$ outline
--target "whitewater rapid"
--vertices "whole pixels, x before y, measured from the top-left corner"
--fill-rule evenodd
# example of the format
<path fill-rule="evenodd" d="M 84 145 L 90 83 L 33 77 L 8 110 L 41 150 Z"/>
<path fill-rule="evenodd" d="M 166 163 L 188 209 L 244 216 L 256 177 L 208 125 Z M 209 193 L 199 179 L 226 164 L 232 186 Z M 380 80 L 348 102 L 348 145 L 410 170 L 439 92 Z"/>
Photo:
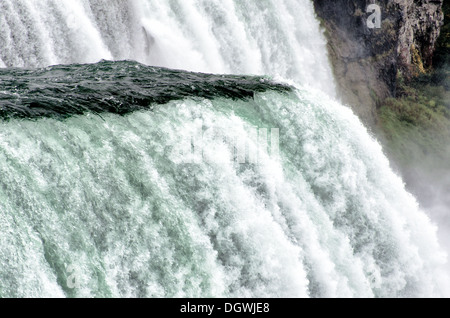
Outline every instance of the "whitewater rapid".
<path fill-rule="evenodd" d="M 7 67 L 35 67 L 60 64 L 97 62 L 102 59 L 111 60 L 135 60 L 146 64 L 194 71 L 220 73 L 276 75 L 318 88 L 332 95 L 336 92 L 326 53 L 326 41 L 316 21 L 312 2 L 308 0 L 275 0 L 253 1 L 227 0 L 185 0 L 181 1 L 155 0 L 112 0 L 108 1 L 94 0 L 1 0 L 0 5 L 0 58 Z"/>

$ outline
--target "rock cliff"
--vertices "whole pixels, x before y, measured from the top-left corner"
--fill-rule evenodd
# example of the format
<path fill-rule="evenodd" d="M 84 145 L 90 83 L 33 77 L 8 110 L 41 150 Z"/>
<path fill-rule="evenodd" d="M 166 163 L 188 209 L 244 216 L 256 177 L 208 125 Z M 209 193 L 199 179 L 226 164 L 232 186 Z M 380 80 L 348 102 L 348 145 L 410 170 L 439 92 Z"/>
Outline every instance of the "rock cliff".
<path fill-rule="evenodd" d="M 374 126 L 377 121 L 377 108 L 387 97 L 396 96 L 396 85 L 399 74 L 407 78 L 423 72 L 431 66 L 434 49 L 444 17 L 442 10 L 443 0 L 333 0 L 314 0 L 316 12 L 328 37 L 328 45 L 330 56 L 342 101 L 351 106 L 363 121 L 369 126 Z M 381 10 L 381 28 L 373 27 L 367 21 L 374 21 L 371 17 L 375 11 L 367 10 L 371 4 L 376 4 Z"/>

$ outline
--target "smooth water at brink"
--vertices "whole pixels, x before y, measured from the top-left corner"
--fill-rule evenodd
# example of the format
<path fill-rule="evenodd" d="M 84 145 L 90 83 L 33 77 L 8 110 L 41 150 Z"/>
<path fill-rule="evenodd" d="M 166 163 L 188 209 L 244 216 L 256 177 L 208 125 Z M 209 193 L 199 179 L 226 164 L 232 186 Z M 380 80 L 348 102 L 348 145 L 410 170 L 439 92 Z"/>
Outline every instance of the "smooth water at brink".
<path fill-rule="evenodd" d="M 308 0 L 262 0 L 254 1 L 226 0 L 127 0 L 1 0 L 0 5 L 0 66 L 37 67 L 57 64 L 90 63 L 103 59 L 114 60 L 135 60 L 145 64 L 203 72 L 245 74 L 276 75 L 318 88 L 333 95 L 335 88 L 326 53 L 326 41 L 320 30 L 314 14 L 313 4 Z"/>
<path fill-rule="evenodd" d="M 95 64 L 59 65 L 36 70 L 16 68 L 12 69 L 0 69 L 0 119 L 22 118 L 33 119 L 44 117 L 63 118 L 88 113 L 100 114 L 107 112 L 123 115 L 139 110 L 152 109 L 155 104 L 163 104 L 173 100 L 178 100 L 186 98 L 205 99 L 212 99 L 217 97 L 228 98 L 232 100 L 252 98 L 256 92 L 263 92 L 269 90 L 281 92 L 291 91 L 294 87 L 276 82 L 266 77 L 222 75 L 195 73 L 156 67 L 149 67 L 133 61 L 123 61 L 117 62 L 103 61 Z"/>

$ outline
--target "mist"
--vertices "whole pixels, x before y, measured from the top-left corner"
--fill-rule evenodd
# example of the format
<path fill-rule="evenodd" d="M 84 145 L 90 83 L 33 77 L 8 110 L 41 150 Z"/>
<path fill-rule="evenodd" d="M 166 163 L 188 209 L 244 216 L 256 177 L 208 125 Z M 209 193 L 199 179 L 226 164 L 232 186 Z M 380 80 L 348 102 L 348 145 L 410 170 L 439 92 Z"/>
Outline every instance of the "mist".
<path fill-rule="evenodd" d="M 404 180 L 408 189 L 416 196 L 422 209 L 426 211 L 429 216 L 438 228 L 438 236 L 442 246 L 446 249 L 449 256 L 450 254 L 450 171 L 447 166 L 436 166 L 430 168 L 433 163 L 436 163 L 436 159 L 430 156 L 430 161 L 417 164 L 407 167 L 407 171 L 404 175 Z M 450 152 L 450 145 L 446 151 Z"/>

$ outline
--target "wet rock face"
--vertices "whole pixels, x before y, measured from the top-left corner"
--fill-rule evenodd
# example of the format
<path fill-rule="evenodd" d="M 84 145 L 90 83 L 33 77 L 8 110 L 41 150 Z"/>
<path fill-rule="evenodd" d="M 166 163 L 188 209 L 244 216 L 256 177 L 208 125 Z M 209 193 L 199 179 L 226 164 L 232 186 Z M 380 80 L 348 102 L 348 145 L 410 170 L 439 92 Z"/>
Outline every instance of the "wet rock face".
<path fill-rule="evenodd" d="M 407 77 L 424 70 L 431 65 L 434 48 L 436 43 L 443 20 L 442 8 L 443 0 L 327 0 L 314 0 L 316 12 L 322 23 L 329 41 L 330 58 L 334 68 L 335 75 L 343 102 L 349 104 L 365 123 L 372 127 L 376 122 L 376 108 L 385 98 L 396 95 L 396 83 L 398 70 Z M 374 27 L 374 11 L 370 4 L 375 4 L 380 8 L 381 28 Z"/>
<path fill-rule="evenodd" d="M 435 45 L 439 36 L 440 27 L 442 26 L 444 17 L 442 9 L 443 0 L 397 0 L 402 10 L 402 26 L 399 35 L 399 45 L 398 49 L 399 57 L 399 62 L 402 67 L 409 68 L 414 65 L 414 51 L 417 50 L 421 57 L 425 67 L 431 66 Z"/>

